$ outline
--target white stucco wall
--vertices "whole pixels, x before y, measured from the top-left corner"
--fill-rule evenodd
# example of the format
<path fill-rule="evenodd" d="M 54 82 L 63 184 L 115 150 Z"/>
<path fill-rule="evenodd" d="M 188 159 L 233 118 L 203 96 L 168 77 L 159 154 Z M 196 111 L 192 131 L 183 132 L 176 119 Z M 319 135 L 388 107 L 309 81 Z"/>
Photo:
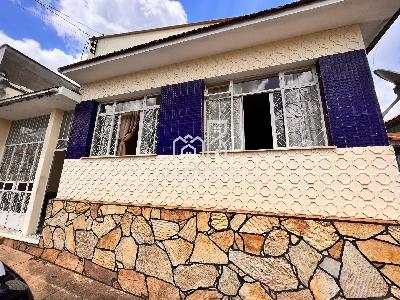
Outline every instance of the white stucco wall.
<path fill-rule="evenodd" d="M 312 61 L 322 56 L 351 51 L 365 48 L 359 25 L 345 27 L 316 33 L 254 47 L 203 58 L 178 64 L 131 74 L 85 85 L 81 87 L 82 100 L 102 100 L 102 98 L 142 91 L 167 85 L 199 79 L 215 78 L 239 73 L 263 70 L 267 73 L 274 68 L 281 68 L 301 62 Z"/>
<path fill-rule="evenodd" d="M 226 157 L 217 158 L 212 153 L 208 156 L 198 155 L 98 158 L 86 158 L 78 160 L 66 160 L 58 193 L 58 199 L 94 202 L 127 203 L 135 205 L 158 205 L 197 208 L 238 210 L 276 213 L 353 218 L 370 218 L 386 220 L 400 220 L 400 173 L 397 167 L 393 147 L 383 147 L 351 148 L 344 149 L 324 148 L 228 153 Z"/>

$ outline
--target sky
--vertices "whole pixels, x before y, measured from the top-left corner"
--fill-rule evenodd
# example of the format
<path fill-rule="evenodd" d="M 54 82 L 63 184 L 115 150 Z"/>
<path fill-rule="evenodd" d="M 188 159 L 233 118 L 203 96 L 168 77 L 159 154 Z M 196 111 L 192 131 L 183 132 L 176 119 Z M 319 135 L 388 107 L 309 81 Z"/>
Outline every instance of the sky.
<path fill-rule="evenodd" d="M 80 60 L 88 37 L 164 26 L 238 16 L 293 2 L 291 0 L 126 0 L 1 0 L 0 7 L 0 44 L 7 43 L 46 66 L 54 70 L 61 66 Z M 372 70 L 383 68 L 400 72 L 400 18 L 395 23 L 368 57 Z M 395 99 L 392 85 L 374 75 L 375 84 L 382 111 Z M 386 121 L 400 113 L 400 103 L 385 117 Z"/>

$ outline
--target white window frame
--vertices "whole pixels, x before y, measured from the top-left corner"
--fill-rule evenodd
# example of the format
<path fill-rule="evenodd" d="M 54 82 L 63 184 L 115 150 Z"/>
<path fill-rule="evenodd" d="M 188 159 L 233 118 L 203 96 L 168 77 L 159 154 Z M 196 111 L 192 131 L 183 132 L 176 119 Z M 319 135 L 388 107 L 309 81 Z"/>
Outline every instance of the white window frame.
<path fill-rule="evenodd" d="M 110 127 L 110 132 L 108 137 L 108 141 L 106 154 L 100 156 L 117 156 L 118 143 L 121 117 L 123 114 L 136 111 L 140 111 L 140 117 L 138 133 L 138 137 L 136 151 L 136 155 L 140 155 L 142 133 L 143 133 L 144 112 L 148 110 L 152 110 L 161 108 L 159 104 L 148 106 L 146 101 L 150 98 L 156 98 L 161 96 L 157 94 L 156 95 L 152 95 L 145 96 L 142 98 L 134 99 L 130 99 L 119 101 L 113 102 L 101 103 L 98 108 L 94 130 L 91 145 L 90 155 L 95 157 L 100 155 L 93 155 L 93 149 L 94 143 L 96 136 L 96 130 L 98 123 L 99 117 L 104 116 L 113 116 L 112 121 Z M 142 105 L 141 109 L 133 110 L 124 110 L 116 112 L 116 105 L 122 103 L 132 101 L 142 101 Z M 111 148 L 110 150 L 113 130 L 115 123 L 116 116 L 118 116 L 118 131 L 116 135 L 116 140 L 113 151 L 113 154 L 110 154 Z M 101 112 L 102 106 L 105 105 L 112 105 L 112 112 Z"/>
<path fill-rule="evenodd" d="M 328 139 L 325 119 L 317 73 L 315 65 L 306 67 L 282 71 L 277 74 L 271 74 L 261 77 L 243 80 L 229 80 L 229 87 L 228 91 L 219 93 L 209 93 L 209 88 L 206 86 L 204 97 L 203 120 L 205 135 L 207 128 L 206 101 L 219 101 L 206 99 L 211 96 L 215 98 L 221 95 L 221 99 L 231 97 L 231 142 L 232 148 L 227 150 L 245 150 L 244 116 L 243 105 L 243 96 L 262 94 L 268 94 L 268 98 L 270 106 L 271 125 L 273 140 L 273 149 L 298 148 L 298 147 L 289 146 L 289 134 L 287 122 L 286 102 L 284 94 L 285 90 L 302 88 L 310 86 L 315 86 L 317 91 L 323 129 L 324 131 L 324 146 L 328 146 Z M 279 76 L 279 88 L 262 90 L 262 91 L 248 93 L 234 94 L 234 84 L 237 83 L 260 79 L 264 79 Z M 280 93 L 281 95 L 283 111 L 286 143 L 286 147 L 278 147 L 277 140 L 274 106 L 274 93 Z M 242 147 L 238 149 L 235 149 L 235 143 L 233 106 L 233 102 L 235 98 L 240 98 L 241 104 L 240 126 L 242 141 Z M 294 73 L 308 70 L 311 70 L 313 77 L 313 81 L 307 83 L 295 85 L 285 85 L 284 76 L 288 73 Z M 212 86 L 212 88 L 216 88 L 224 86 L 228 86 L 225 82 L 219 85 Z M 208 151 L 208 138 L 205 142 Z"/>

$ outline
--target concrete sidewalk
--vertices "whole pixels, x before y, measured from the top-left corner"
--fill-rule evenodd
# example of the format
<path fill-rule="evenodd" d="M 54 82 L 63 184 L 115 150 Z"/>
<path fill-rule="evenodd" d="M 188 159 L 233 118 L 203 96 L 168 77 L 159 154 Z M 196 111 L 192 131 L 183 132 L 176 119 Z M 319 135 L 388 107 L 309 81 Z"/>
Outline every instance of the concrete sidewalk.
<path fill-rule="evenodd" d="M 106 299 L 122 299 L 141 300 L 132 295 L 119 291 L 108 286 L 57 266 L 35 258 L 31 255 L 25 253 L 11 248 L 4 245 L 0 245 L 0 260 L 10 267 L 24 279 L 30 288 L 35 300 L 48 299 L 55 299 L 59 300 L 68 299 L 91 299 L 95 300 Z"/>

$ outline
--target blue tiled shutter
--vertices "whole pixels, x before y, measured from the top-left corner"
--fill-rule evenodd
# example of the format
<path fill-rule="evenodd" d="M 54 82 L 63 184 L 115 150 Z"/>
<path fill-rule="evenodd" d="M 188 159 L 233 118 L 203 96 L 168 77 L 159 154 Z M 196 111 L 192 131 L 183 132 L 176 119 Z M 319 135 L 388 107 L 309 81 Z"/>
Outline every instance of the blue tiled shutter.
<path fill-rule="evenodd" d="M 194 141 L 192 139 L 202 138 L 203 130 L 202 131 L 203 115 L 204 83 L 202 80 L 188 82 L 162 87 L 161 92 L 160 113 L 159 118 L 158 135 L 157 154 L 162 155 L 170 155 L 174 154 L 173 147 L 175 140 L 176 142 L 176 154 L 178 154 L 180 149 L 185 146 L 185 142 L 177 140 L 179 137 L 183 138 L 190 136 L 187 144 L 195 148 L 193 152 L 200 153 L 202 144 L 198 139 Z"/>
<path fill-rule="evenodd" d="M 365 50 L 358 50 L 340 54 L 319 58 L 318 64 L 319 74 L 322 88 L 322 92 L 325 102 L 326 113 L 329 126 L 328 131 L 330 134 L 332 144 L 339 147 L 354 147 L 377 146 L 389 145 L 386 130 L 375 91 L 373 80 L 366 55 Z"/>
<path fill-rule="evenodd" d="M 74 117 L 70 132 L 67 150 L 65 158 L 70 159 L 78 159 L 82 157 L 86 157 L 90 155 L 91 144 L 95 125 L 96 117 L 97 113 L 98 103 L 94 101 L 85 101 L 78 104 L 75 109 L 74 113 Z"/>

